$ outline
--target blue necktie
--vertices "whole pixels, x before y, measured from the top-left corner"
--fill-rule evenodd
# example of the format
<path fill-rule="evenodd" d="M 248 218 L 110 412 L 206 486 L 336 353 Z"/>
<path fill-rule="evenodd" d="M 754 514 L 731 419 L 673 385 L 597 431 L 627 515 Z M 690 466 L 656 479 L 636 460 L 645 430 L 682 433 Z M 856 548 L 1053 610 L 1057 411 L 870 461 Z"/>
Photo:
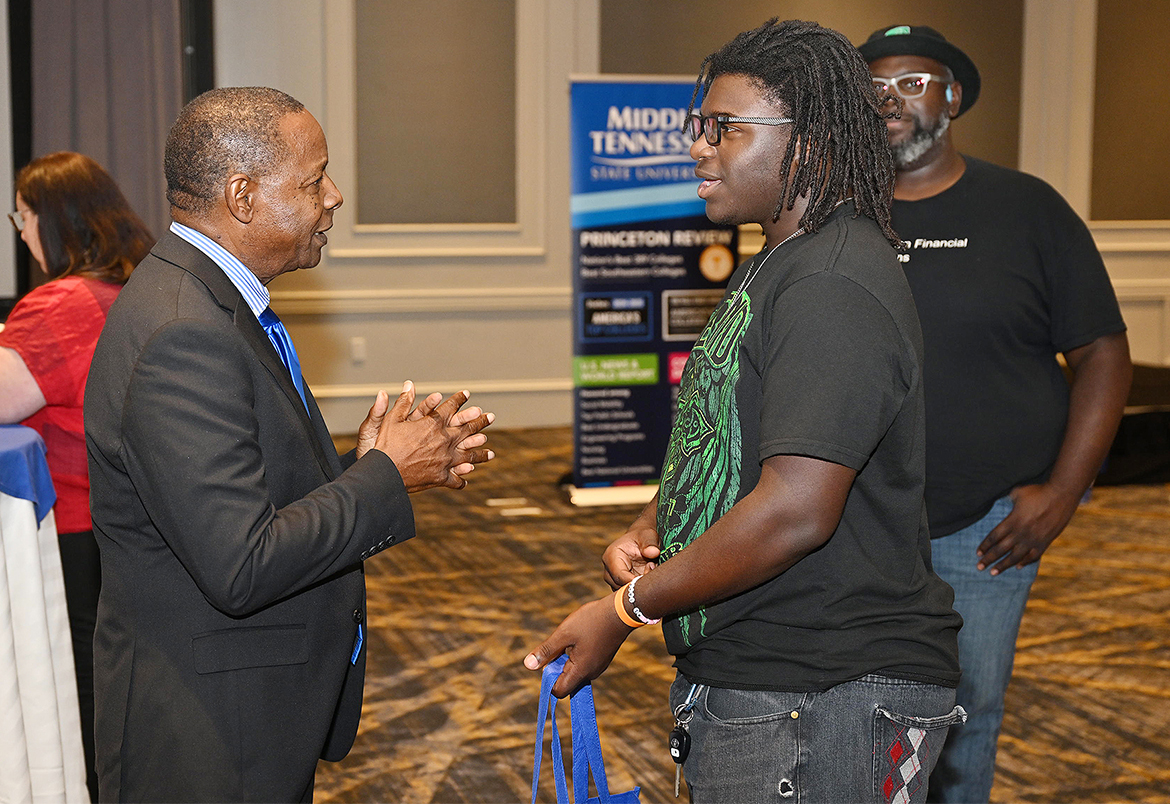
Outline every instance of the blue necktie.
<path fill-rule="evenodd" d="M 289 372 L 296 388 L 308 412 L 308 407 L 299 360 L 295 348 L 287 331 L 273 310 L 269 307 L 264 310 L 259 317 L 259 321 Z"/>

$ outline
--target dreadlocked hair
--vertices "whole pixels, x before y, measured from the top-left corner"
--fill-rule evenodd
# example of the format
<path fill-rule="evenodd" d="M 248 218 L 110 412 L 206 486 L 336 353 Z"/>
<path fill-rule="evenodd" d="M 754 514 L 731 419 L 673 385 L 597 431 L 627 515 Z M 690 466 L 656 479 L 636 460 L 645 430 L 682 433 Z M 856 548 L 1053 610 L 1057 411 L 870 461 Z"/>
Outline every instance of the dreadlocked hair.
<path fill-rule="evenodd" d="M 873 218 L 893 247 L 902 248 L 902 240 L 893 230 L 890 220 L 895 174 L 884 119 L 901 113 L 901 100 L 891 94 L 881 98 L 875 91 L 867 64 L 846 36 L 811 22 L 773 18 L 756 29 L 742 33 L 703 61 L 687 112 L 692 113 L 700 93 L 706 94 L 715 78 L 728 74 L 747 76 L 775 101 L 787 107 L 786 115 L 795 119 L 782 164 L 797 166 L 786 173 L 773 217 L 777 219 L 784 209 L 792 209 L 798 197 L 807 196 L 810 201 L 799 223 L 806 231 L 815 233 L 840 200 L 852 197 L 857 215 Z M 884 111 L 891 102 L 895 111 Z"/>

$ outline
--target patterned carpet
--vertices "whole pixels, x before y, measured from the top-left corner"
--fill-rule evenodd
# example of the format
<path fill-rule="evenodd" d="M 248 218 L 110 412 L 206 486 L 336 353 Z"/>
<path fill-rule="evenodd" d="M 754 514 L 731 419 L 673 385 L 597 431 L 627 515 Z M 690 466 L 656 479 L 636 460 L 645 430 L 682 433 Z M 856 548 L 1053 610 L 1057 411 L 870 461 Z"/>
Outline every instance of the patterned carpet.
<path fill-rule="evenodd" d="M 369 660 L 363 721 L 352 753 L 339 764 L 321 763 L 317 776 L 316 802 L 518 802 L 529 800 L 539 676 L 524 669 L 520 661 L 575 605 L 608 592 L 600 577 L 600 554 L 637 514 L 637 507 L 572 508 L 558 482 L 571 468 L 570 428 L 492 431 L 497 461 L 475 472 L 466 491 L 430 491 L 414 497 L 419 537 L 366 563 L 369 592 Z M 1170 802 L 1170 512 L 1170 490 L 1162 485 L 1099 488 L 1044 559 L 1021 632 L 992 801 L 998 802 Z M 612 792 L 641 785 L 643 803 L 673 801 L 674 766 L 664 745 L 672 723 L 664 701 L 673 673 L 657 627 L 636 631 L 594 687 Z M 539 800 L 555 801 L 547 748 Z"/>

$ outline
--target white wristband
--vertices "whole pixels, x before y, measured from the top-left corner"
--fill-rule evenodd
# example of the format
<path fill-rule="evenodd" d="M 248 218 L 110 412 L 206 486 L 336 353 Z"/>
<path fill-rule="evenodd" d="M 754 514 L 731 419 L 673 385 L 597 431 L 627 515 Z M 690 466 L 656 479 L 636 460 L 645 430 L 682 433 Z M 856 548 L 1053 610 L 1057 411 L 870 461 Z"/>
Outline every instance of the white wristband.
<path fill-rule="evenodd" d="M 634 617 L 640 622 L 645 625 L 651 625 L 660 623 L 661 619 L 651 619 L 646 617 L 637 606 L 635 602 L 634 589 L 638 581 L 643 576 L 639 575 L 634 578 L 627 586 L 627 598 L 630 604 Z"/>

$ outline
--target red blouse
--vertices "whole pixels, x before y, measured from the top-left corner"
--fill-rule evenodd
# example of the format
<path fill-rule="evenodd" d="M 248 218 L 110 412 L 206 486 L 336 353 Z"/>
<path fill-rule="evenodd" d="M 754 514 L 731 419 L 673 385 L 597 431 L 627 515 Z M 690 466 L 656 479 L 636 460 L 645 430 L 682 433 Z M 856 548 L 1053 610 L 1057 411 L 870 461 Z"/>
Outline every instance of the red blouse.
<path fill-rule="evenodd" d="M 13 308 L 0 335 L 0 346 L 11 348 L 20 355 L 45 397 L 46 406 L 22 422 L 36 430 L 45 441 L 50 472 L 57 496 L 55 515 L 57 532 L 68 533 L 90 530 L 92 526 L 89 511 L 89 487 L 82 407 L 86 381 L 96 343 L 110 308 L 122 286 L 87 278 L 63 277 L 32 290 Z"/>

